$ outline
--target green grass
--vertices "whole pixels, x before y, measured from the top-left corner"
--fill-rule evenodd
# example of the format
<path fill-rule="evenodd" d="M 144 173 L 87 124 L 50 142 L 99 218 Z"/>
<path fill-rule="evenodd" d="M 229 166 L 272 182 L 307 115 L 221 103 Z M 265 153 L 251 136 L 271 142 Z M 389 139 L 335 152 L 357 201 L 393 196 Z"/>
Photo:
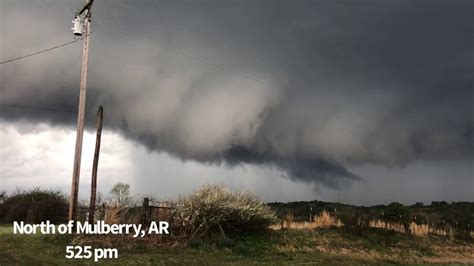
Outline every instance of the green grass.
<path fill-rule="evenodd" d="M 163 248 L 146 245 L 137 245 L 132 248 L 124 246 L 116 246 L 119 250 L 119 260 L 102 260 L 100 264 L 170 265 L 195 264 L 202 265 L 220 265 L 224 264 L 241 265 L 277 265 L 300 264 L 356 265 L 379 264 L 389 264 L 410 261 L 411 256 L 420 257 L 439 256 L 430 247 L 432 243 L 443 245 L 443 240 L 447 246 L 454 243 L 443 238 L 437 239 L 424 239 L 381 230 L 368 230 L 359 234 L 343 229 L 327 229 L 318 231 L 301 230 L 277 231 L 265 235 L 255 236 L 243 236 L 231 240 L 227 239 L 215 241 L 211 244 L 201 241 L 192 241 L 188 247 L 171 247 Z M 65 259 L 65 247 L 73 241 L 72 237 L 67 235 L 54 235 L 50 236 L 34 235 L 13 235 L 11 226 L 0 226 L 0 265 L 9 264 L 54 264 L 93 264 L 93 260 L 71 260 Z M 376 257 L 355 256 L 361 252 L 375 252 L 382 255 L 393 255 L 394 251 L 399 252 L 396 259 L 387 259 L 382 256 Z M 350 250 L 354 253 L 341 253 L 340 250 Z M 326 251 L 321 251 L 318 247 L 323 247 Z M 407 249 L 412 251 L 408 253 L 404 254 Z"/>
<path fill-rule="evenodd" d="M 0 237 L 1 235 L 12 234 L 13 232 L 13 227 L 9 226 L 0 226 Z"/>

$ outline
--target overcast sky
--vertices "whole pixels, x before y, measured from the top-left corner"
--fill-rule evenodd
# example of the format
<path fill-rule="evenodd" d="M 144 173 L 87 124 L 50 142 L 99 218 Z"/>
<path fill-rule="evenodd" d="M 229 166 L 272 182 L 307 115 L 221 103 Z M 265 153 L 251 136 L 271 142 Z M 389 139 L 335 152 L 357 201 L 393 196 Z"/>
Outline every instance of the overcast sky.
<path fill-rule="evenodd" d="M 313 200 L 317 199 L 358 204 L 373 204 L 400 201 L 406 203 L 437 200 L 474 201 L 474 87 L 473 3 L 469 0 L 307 0 L 173 0 L 149 1 L 96 0 L 93 12 L 87 103 L 89 125 L 84 144 L 80 196 L 88 198 L 94 142 L 93 116 L 99 104 L 105 108 L 104 132 L 99 169 L 99 189 L 105 194 L 115 182 L 130 182 L 134 195 L 170 198 L 186 193 L 206 183 L 224 183 L 234 189 L 252 189 L 267 201 Z M 72 168 L 76 114 L 65 112 L 19 108 L 13 106 L 53 108 L 73 111 L 77 109 L 81 61 L 81 41 L 37 56 L 0 65 L 0 189 L 11 191 L 39 186 L 69 192 Z M 0 61 L 45 49 L 72 40 L 71 25 L 75 10 L 84 3 L 79 0 L 1 0 L 0 5 Z"/>

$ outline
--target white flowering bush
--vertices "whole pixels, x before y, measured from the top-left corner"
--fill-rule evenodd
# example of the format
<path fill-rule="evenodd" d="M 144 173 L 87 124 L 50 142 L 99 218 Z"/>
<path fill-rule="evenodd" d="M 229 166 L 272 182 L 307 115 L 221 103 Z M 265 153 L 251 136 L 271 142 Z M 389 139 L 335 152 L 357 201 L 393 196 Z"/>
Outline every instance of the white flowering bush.
<path fill-rule="evenodd" d="M 234 192 L 221 185 L 207 185 L 189 195 L 178 200 L 173 211 L 173 217 L 175 229 L 190 239 L 199 238 L 220 234 L 225 237 L 243 232 L 254 232 L 265 231 L 270 225 L 276 221 L 276 216 L 273 211 L 254 194 L 248 191 Z"/>

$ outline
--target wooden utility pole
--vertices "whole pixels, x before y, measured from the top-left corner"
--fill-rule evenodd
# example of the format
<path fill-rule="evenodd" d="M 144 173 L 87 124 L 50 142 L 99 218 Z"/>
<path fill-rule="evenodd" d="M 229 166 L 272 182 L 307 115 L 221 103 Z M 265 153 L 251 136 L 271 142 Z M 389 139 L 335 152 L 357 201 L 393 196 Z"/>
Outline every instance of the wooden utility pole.
<path fill-rule="evenodd" d="M 93 0 L 87 0 L 85 5 L 80 12 L 76 16 L 80 16 L 84 13 L 85 32 L 83 48 L 82 66 L 80 87 L 79 104 L 78 111 L 77 130 L 75 150 L 73 172 L 68 219 L 71 220 L 76 220 L 77 213 L 78 191 L 80 172 L 83 137 L 86 102 L 86 93 L 87 71 L 88 64 L 89 44 L 90 33 L 91 15 L 91 8 Z"/>
<path fill-rule="evenodd" d="M 97 180 L 97 173 L 99 158 L 101 141 L 101 137 L 103 117 L 103 107 L 100 105 L 97 114 L 97 121 L 96 125 L 97 129 L 96 136 L 96 142 L 94 155 L 92 172 L 91 187 L 90 207 L 89 212 L 89 223 L 94 223 L 95 207 L 96 202 Z"/>

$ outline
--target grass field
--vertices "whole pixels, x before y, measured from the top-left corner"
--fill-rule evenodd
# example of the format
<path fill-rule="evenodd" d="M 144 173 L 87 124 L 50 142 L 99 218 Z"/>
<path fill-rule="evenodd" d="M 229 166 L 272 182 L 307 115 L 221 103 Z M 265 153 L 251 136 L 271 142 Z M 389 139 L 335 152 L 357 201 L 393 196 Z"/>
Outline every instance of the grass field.
<path fill-rule="evenodd" d="M 215 265 L 222 264 L 244 265 L 248 264 L 269 265 L 308 264 L 354 265 L 383 264 L 454 263 L 474 263 L 474 242 L 468 241 L 453 240 L 443 237 L 421 237 L 407 236 L 399 233 L 386 231 L 379 229 L 369 229 L 358 234 L 347 230 L 334 228 L 315 231 L 303 230 L 284 230 L 271 232 L 263 236 L 242 237 L 236 240 L 225 240 L 212 245 L 197 241 L 193 242 L 187 247 L 178 246 L 174 247 L 152 247 L 146 244 L 136 245 L 132 249 L 126 245 L 118 246 L 119 252 L 119 259 L 99 261 L 103 264 L 155 264 L 180 265 L 185 263 Z M 17 264 L 93 264 L 93 260 L 71 260 L 65 259 L 65 246 L 71 244 L 72 236 L 13 235 L 11 226 L 0 226 L 0 265 Z"/>

